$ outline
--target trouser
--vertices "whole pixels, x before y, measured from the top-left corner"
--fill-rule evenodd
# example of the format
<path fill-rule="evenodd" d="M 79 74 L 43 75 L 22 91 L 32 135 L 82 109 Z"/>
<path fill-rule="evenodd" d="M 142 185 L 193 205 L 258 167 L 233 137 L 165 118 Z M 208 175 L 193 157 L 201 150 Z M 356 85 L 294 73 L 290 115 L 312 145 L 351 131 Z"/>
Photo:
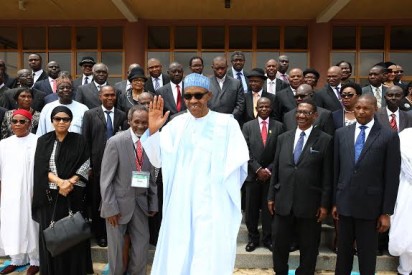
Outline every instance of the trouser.
<path fill-rule="evenodd" d="M 37 252 L 25 253 L 13 255 L 10 255 L 11 260 L 11 264 L 14 265 L 20 266 L 25 265 L 28 263 L 33 266 L 38 266 L 40 265 L 39 258 L 39 253 L 36 251 Z"/>
<path fill-rule="evenodd" d="M 404 275 L 410 275 L 408 274 L 412 273 L 412 253 L 404 253 L 399 256 L 399 262 L 398 273 Z"/>

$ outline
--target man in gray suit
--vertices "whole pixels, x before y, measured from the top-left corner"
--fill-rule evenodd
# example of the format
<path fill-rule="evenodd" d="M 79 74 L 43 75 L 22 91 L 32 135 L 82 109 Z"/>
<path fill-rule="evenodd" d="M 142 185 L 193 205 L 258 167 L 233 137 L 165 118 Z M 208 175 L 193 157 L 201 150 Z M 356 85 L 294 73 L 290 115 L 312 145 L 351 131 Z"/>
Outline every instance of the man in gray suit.
<path fill-rule="evenodd" d="M 93 66 L 93 80 L 91 83 L 84 85 L 78 87 L 75 98 L 76 101 L 85 105 L 90 109 L 100 106 L 101 104 L 99 97 L 99 92 L 101 87 L 108 85 L 107 81 L 108 75 L 108 67 L 102 63 L 98 63 Z M 118 93 L 117 96 L 118 98 Z"/>
<path fill-rule="evenodd" d="M 366 94 L 368 93 L 374 95 L 377 100 L 377 107 L 379 108 L 384 107 L 386 106 L 386 102 L 384 97 L 386 92 L 386 87 L 382 85 L 384 77 L 385 69 L 384 67 L 378 66 L 374 66 L 370 69 L 369 73 L 368 78 L 370 85 L 367 86 L 362 88 L 362 94 Z"/>
<path fill-rule="evenodd" d="M 245 101 L 244 92 L 242 84 L 239 80 L 235 79 L 227 74 L 227 70 L 228 66 L 225 58 L 221 56 L 217 56 L 213 60 L 212 68 L 214 72 L 214 76 L 210 77 L 210 91 L 212 92 L 213 96 L 209 102 L 208 105 L 210 109 L 217 112 L 224 113 L 232 114 L 236 120 L 240 121 L 245 108 Z"/>
<path fill-rule="evenodd" d="M 124 236 L 127 230 L 131 240 L 130 261 L 127 270 L 127 274 L 145 275 L 149 243 L 149 237 L 148 216 L 154 216 L 158 210 L 157 197 L 157 189 L 154 179 L 154 170 L 140 143 L 140 137 L 148 127 L 148 111 L 145 106 L 135 105 L 129 110 L 128 121 L 130 129 L 112 137 L 108 140 L 103 157 L 101 177 L 101 192 L 102 198 L 101 217 L 106 218 L 106 222 L 108 241 L 108 258 L 111 275 L 122 275 L 125 271 L 123 265 L 122 256 L 124 241 Z"/>

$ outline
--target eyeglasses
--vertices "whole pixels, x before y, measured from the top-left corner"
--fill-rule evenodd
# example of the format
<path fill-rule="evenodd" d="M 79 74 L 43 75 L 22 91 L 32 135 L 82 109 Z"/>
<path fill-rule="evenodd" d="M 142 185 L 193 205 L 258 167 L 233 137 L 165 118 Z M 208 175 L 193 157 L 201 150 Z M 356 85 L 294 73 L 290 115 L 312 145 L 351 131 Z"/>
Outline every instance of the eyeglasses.
<path fill-rule="evenodd" d="M 308 116 L 312 115 L 314 112 L 310 111 L 297 110 L 296 113 L 296 115 L 303 115 L 307 117 Z"/>
<path fill-rule="evenodd" d="M 303 99 L 311 94 L 297 94 L 293 97 L 296 99 Z"/>
<path fill-rule="evenodd" d="M 59 123 L 57 122 L 62 122 L 67 123 L 71 121 L 71 118 L 69 117 L 53 117 L 53 121 Z"/>
<path fill-rule="evenodd" d="M 395 73 L 401 74 L 405 72 L 402 70 L 400 70 Z"/>
<path fill-rule="evenodd" d="M 11 122 L 13 124 L 17 124 L 18 123 L 23 125 L 24 124 L 29 121 L 24 119 L 19 120 L 15 119 L 12 119 Z"/>
<path fill-rule="evenodd" d="M 341 94 L 341 97 L 344 98 L 349 98 L 350 99 L 351 97 L 352 99 L 355 94 L 343 94 L 345 93 Z"/>
<path fill-rule="evenodd" d="M 202 99 L 204 95 L 205 95 L 209 92 L 204 92 L 206 93 L 202 93 L 186 94 L 187 93 L 183 94 L 184 99 L 189 100 L 193 99 L 191 98 L 193 97 L 198 100 Z"/>

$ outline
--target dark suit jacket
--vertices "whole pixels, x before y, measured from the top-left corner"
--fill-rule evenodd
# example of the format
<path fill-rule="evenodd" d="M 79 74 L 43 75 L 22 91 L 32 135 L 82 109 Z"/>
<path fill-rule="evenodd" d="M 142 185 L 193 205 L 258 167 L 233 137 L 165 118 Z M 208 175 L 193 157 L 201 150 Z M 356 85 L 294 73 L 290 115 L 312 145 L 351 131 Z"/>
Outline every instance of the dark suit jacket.
<path fill-rule="evenodd" d="M 304 147 L 297 164 L 294 163 L 293 150 L 296 130 L 289 131 L 279 136 L 277 143 L 273 171 L 267 199 L 275 202 L 276 213 L 283 216 L 289 215 L 293 212 L 294 216 L 302 218 L 315 218 L 319 207 L 323 207 L 329 209 L 331 205 L 332 185 L 333 174 L 332 170 L 333 164 L 333 144 L 332 137 L 317 128 L 313 128 Z"/>
<path fill-rule="evenodd" d="M 91 82 L 91 83 L 84 85 L 78 87 L 76 91 L 75 100 L 85 105 L 90 109 L 92 109 L 101 105 L 101 103 L 99 97 L 99 92 L 94 82 Z M 119 95 L 116 90 L 117 95 L 116 95 L 118 99 Z M 108 82 L 107 85 L 109 85 Z"/>
<path fill-rule="evenodd" d="M 289 85 L 287 88 L 277 92 L 275 100 L 275 119 L 279 121 L 282 121 L 285 113 L 289 112 L 289 111 L 294 109 L 298 106 L 294 97 L 294 93 Z"/>
<path fill-rule="evenodd" d="M 316 92 L 315 93 L 313 98 L 317 106 L 324 108 L 332 112 L 343 108 L 335 93 L 332 89 L 329 84 L 326 84 L 323 88 Z"/>
<path fill-rule="evenodd" d="M 82 82 L 83 75 L 79 76 L 81 77 L 76 78 L 73 82 L 73 87 L 76 88 L 83 85 Z M 92 76 L 89 77 L 92 78 Z"/>
<path fill-rule="evenodd" d="M 9 90 L 9 89 L 5 84 L 0 90 L 0 106 L 4 106 L 4 99 L 5 95 L 4 95 L 7 90 Z"/>
<path fill-rule="evenodd" d="M 387 88 L 386 87 L 382 85 L 382 92 L 381 107 L 386 107 L 386 101 L 384 96 L 385 96 Z M 374 93 L 373 93 L 371 85 L 368 85 L 362 88 L 362 94 L 370 94 L 374 95 Z"/>
<path fill-rule="evenodd" d="M 48 78 L 48 73 L 47 75 L 46 71 L 43 70 L 42 74 L 40 76 L 35 83 L 39 82 L 40 81 Z"/>
<path fill-rule="evenodd" d="M 332 116 L 335 128 L 336 129 L 343 127 L 345 125 L 344 122 L 344 113 L 343 109 L 339 109 L 341 110 L 337 110 L 333 112 L 332 111 Z"/>
<path fill-rule="evenodd" d="M 242 130 L 244 136 L 248 146 L 249 150 L 250 159 L 248 163 L 248 175 L 246 181 L 256 181 L 256 171 L 260 168 L 267 168 L 272 171 L 273 167 L 273 162 L 275 154 L 276 145 L 277 139 L 280 134 L 284 132 L 283 124 L 273 119 L 269 119 L 268 135 L 265 146 L 262 140 L 260 126 L 257 118 L 244 124 Z"/>
<path fill-rule="evenodd" d="M 401 110 L 399 110 L 399 120 L 398 131 L 400 132 L 406 128 L 408 128 L 412 127 L 412 114 L 409 113 Z M 382 126 L 387 128 L 392 129 L 390 125 L 390 121 L 387 113 L 387 109 L 385 108 L 380 108 L 376 113 L 375 115 Z"/>
<path fill-rule="evenodd" d="M 145 83 L 145 88 L 144 88 L 146 92 L 150 92 L 155 95 L 156 95 L 156 92 L 153 85 L 153 81 L 151 76 L 150 76 Z M 161 76 L 162 76 L 163 86 L 170 82 L 170 77 L 162 73 Z"/>
<path fill-rule="evenodd" d="M 3 81 L 4 83 L 9 89 L 14 88 L 15 88 L 16 84 L 17 84 L 17 80 L 16 79 L 11 77 L 6 73 L 4 73 L 4 77 Z"/>
<path fill-rule="evenodd" d="M 316 120 L 314 122 L 314 126 L 318 128 L 324 132 L 332 136 L 334 135 L 335 129 L 334 123 L 332 117 L 332 113 L 329 111 L 320 107 L 317 107 L 318 116 Z M 296 117 L 296 108 L 286 113 L 283 118 L 283 122 L 287 131 L 291 130 L 295 130 L 297 128 Z"/>
<path fill-rule="evenodd" d="M 44 99 L 46 95 L 45 93 L 39 90 L 32 88 L 33 94 L 33 98 L 31 106 L 34 110 L 41 112 L 41 111 L 45 104 Z M 4 101 L 2 107 L 3 107 L 9 110 L 17 109 L 17 103 L 14 99 L 15 94 L 19 88 L 13 88 L 15 89 L 10 89 L 5 92 L 4 95 Z"/>
<path fill-rule="evenodd" d="M 41 80 L 36 82 L 33 87 L 34 88 L 38 90 L 42 91 L 47 95 L 52 94 L 53 92 L 53 91 L 48 78 Z"/>
<path fill-rule="evenodd" d="M 285 89 L 289 87 L 289 85 L 280 79 L 276 78 L 275 77 L 276 86 L 275 90 L 277 95 L 278 90 L 279 91 Z M 267 85 L 267 81 L 265 80 L 264 82 L 263 89 L 267 91 L 268 90 Z"/>
<path fill-rule="evenodd" d="M 164 113 L 168 111 L 170 111 L 169 117 L 174 114 L 178 113 L 177 108 L 173 94 L 171 85 L 173 84 L 170 82 L 158 89 L 156 92 L 159 95 L 161 95 L 164 101 L 164 107 L 163 111 Z M 183 81 L 180 88 L 181 90 L 182 95 L 181 104 L 181 109 L 180 111 L 186 110 L 187 108 L 184 102 L 183 95 L 184 88 L 183 83 Z"/>
<path fill-rule="evenodd" d="M 215 76 L 210 77 L 210 89 L 213 94 L 212 98 L 208 104 L 210 109 L 217 112 L 223 113 L 232 114 L 236 120 L 241 121 L 245 106 L 244 92 L 243 87 L 240 81 L 231 77 L 227 75 L 224 82 L 222 89 L 220 87 Z"/>
<path fill-rule="evenodd" d="M 104 151 L 106 144 L 107 140 L 106 135 L 106 115 L 103 111 L 102 106 L 97 107 L 89 110 L 84 113 L 82 131 L 82 133 L 88 144 L 88 147 L 90 151 L 91 161 L 91 166 L 95 175 L 100 175 L 100 169 Z M 127 118 L 125 113 L 115 108 L 114 111 L 114 116 L 113 127 L 114 135 L 120 130 L 124 130 L 123 126 Z"/>
<path fill-rule="evenodd" d="M 127 84 L 127 80 L 122 80 L 122 81 L 115 83 L 114 88 L 119 92 L 121 93 L 119 94 L 125 94 L 126 92 Z"/>
<path fill-rule="evenodd" d="M 244 110 L 243 116 L 242 123 L 246 123 L 247 122 L 255 119 L 253 107 L 253 96 L 252 92 L 248 92 L 244 94 L 245 100 L 245 112 Z M 272 103 L 272 111 L 270 117 L 274 119 L 275 119 L 275 97 L 274 95 L 269 93 L 264 89 L 263 89 L 261 97 L 265 97 L 270 99 Z"/>
<path fill-rule="evenodd" d="M 382 214 L 393 214 L 394 207 L 396 200 L 399 182 L 400 166 L 401 161 L 400 154 L 400 144 L 398 134 L 391 130 L 384 127 L 375 119 L 357 163 L 354 162 L 354 156 L 355 130 L 356 124 L 338 129 L 335 134 L 334 147 L 334 201 L 337 207 L 337 210 L 340 215 L 351 216 L 355 218 L 371 220 L 377 219 Z"/>
<path fill-rule="evenodd" d="M 400 102 L 399 107 L 402 111 L 411 111 L 412 109 L 412 105 L 405 97 L 403 98 L 402 98 Z"/>
<path fill-rule="evenodd" d="M 244 91 L 244 92 L 251 91 L 251 88 L 249 83 L 248 74 L 244 69 L 243 71 L 243 75 L 244 75 L 248 91 Z M 231 76 L 233 78 L 238 79 L 236 78 L 238 77 L 233 75 L 232 67 L 231 67 L 227 69 L 227 75 Z M 243 83 L 242 86 L 243 88 Z"/>

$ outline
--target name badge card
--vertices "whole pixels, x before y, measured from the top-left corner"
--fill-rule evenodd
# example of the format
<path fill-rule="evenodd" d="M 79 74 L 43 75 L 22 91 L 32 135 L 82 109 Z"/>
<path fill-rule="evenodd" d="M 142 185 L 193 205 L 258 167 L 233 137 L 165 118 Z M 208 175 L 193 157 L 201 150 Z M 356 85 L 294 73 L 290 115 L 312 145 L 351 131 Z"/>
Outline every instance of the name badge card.
<path fill-rule="evenodd" d="M 146 171 L 133 171 L 132 173 L 131 186 L 134 187 L 143 188 L 147 188 L 149 187 L 149 183 L 150 173 Z"/>

